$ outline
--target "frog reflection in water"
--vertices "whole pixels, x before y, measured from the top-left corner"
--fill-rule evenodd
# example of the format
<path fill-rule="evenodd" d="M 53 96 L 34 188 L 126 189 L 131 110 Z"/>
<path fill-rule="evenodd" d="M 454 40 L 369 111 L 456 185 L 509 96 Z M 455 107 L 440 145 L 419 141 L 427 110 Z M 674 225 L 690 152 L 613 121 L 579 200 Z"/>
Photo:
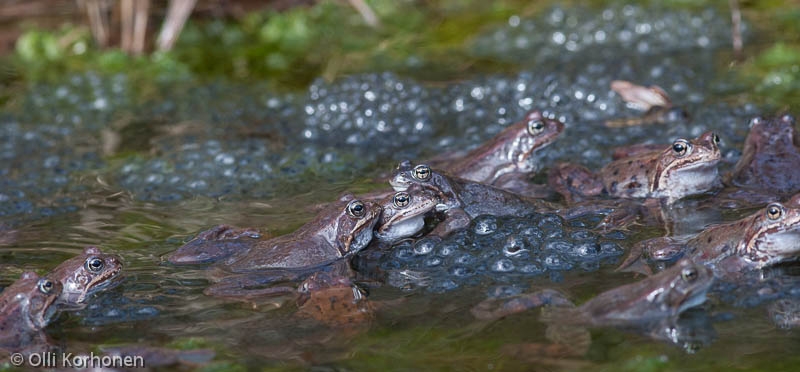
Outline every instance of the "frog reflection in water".
<path fill-rule="evenodd" d="M 355 199 L 353 195 L 348 194 L 343 196 L 317 215 L 313 220 L 302 226 L 292 233 L 264 241 L 256 241 L 245 253 L 233 256 L 217 265 L 216 270 L 212 275 L 212 279 L 220 279 L 218 283 L 206 290 L 207 294 L 227 297 L 241 295 L 258 295 L 260 291 L 270 292 L 269 288 L 256 288 L 280 280 L 294 280 L 331 263 L 353 255 L 368 245 L 373 237 L 373 229 L 380 218 L 382 209 L 377 203 Z"/>
<path fill-rule="evenodd" d="M 539 111 L 530 111 L 521 121 L 509 126 L 487 142 L 458 159 L 433 164 L 440 169 L 446 169 L 449 174 L 467 180 L 492 185 L 499 188 L 529 196 L 548 195 L 544 192 L 526 180 L 542 168 L 541 150 L 554 142 L 564 129 L 564 124 L 557 120 L 547 118 Z"/>
<path fill-rule="evenodd" d="M 534 212 L 551 211 L 557 209 L 551 205 L 541 200 L 528 198 L 491 186 L 450 176 L 440 172 L 432 170 L 429 166 L 422 164 L 414 166 L 408 161 L 404 161 L 399 164 L 397 172 L 389 182 L 396 191 L 405 191 L 415 184 L 419 185 L 425 190 L 432 191 L 439 199 L 441 204 L 437 206 L 437 210 L 444 212 L 445 216 L 444 220 L 440 222 L 431 234 L 445 236 L 454 231 L 468 226 L 471 219 L 479 215 L 488 214 L 499 216 L 523 216 Z"/>
<path fill-rule="evenodd" d="M 91 246 L 84 249 L 83 254 L 72 258 L 64 262 L 54 269 L 48 276 L 57 280 L 62 284 L 63 290 L 59 299 L 59 305 L 71 307 L 79 307 L 85 304 L 85 300 L 92 294 L 116 284 L 121 277 L 122 262 L 118 256 L 111 254 L 105 254 L 96 247 Z"/>
<path fill-rule="evenodd" d="M 24 272 L 21 278 L 5 289 L 0 296 L 0 350 L 21 350 L 30 347 L 34 344 L 42 342 L 45 338 L 41 331 L 51 320 L 57 309 L 54 305 L 61 294 L 62 284 L 56 280 L 39 276 L 32 272 Z"/>
<path fill-rule="evenodd" d="M 688 309 L 698 306 L 705 302 L 707 292 L 713 283 L 714 277 L 712 271 L 701 263 L 695 263 L 687 259 L 680 261 L 670 268 L 658 274 L 628 285 L 624 285 L 602 293 L 577 308 L 557 292 L 552 290 L 545 290 L 505 300 L 489 299 L 477 305 L 471 312 L 479 320 L 494 320 L 544 305 L 550 305 L 539 319 L 552 326 L 547 332 L 547 338 L 560 344 L 542 347 L 533 344 L 508 346 L 503 350 L 514 355 L 521 351 L 532 350 L 557 351 L 562 356 L 573 356 L 582 355 L 587 351 L 589 344 L 589 335 L 585 330 L 581 332 L 581 327 L 615 327 L 627 329 L 643 330 L 652 335 L 661 335 L 675 328 L 680 314 Z"/>
<path fill-rule="evenodd" d="M 764 202 L 775 201 L 774 197 L 788 196 L 800 191 L 800 172 L 797 171 L 800 164 L 800 138 L 795 128 L 795 119 L 790 115 L 784 115 L 779 118 L 773 118 L 767 119 L 758 117 L 750 120 L 750 130 L 745 141 L 742 155 L 731 174 L 726 179 L 727 183 L 746 190 L 743 196 L 756 197 L 752 194 L 764 195 L 757 200 Z"/>
<path fill-rule="evenodd" d="M 645 151 L 614 161 L 602 168 L 597 175 L 592 175 L 586 168 L 571 164 L 560 164 L 552 169 L 548 181 L 550 185 L 570 201 L 598 195 L 603 191 L 614 197 L 623 198 L 655 198 L 664 199 L 667 204 L 688 196 L 702 193 L 721 186 L 717 165 L 722 157 L 718 148 L 719 138 L 713 132 L 707 132 L 692 141 L 678 139 L 669 148 L 659 151 Z"/>
<path fill-rule="evenodd" d="M 797 259 L 800 254 L 800 193 L 791 200 L 785 204 L 773 203 L 751 215 L 734 222 L 710 226 L 689 240 L 671 237 L 655 238 L 641 242 L 632 248 L 630 255 L 620 267 L 620 269 L 649 273 L 650 269 L 641 259 L 660 262 L 673 260 L 686 253 L 696 261 L 710 265 L 718 277 L 734 277 L 742 272 L 761 269 L 786 261 Z"/>

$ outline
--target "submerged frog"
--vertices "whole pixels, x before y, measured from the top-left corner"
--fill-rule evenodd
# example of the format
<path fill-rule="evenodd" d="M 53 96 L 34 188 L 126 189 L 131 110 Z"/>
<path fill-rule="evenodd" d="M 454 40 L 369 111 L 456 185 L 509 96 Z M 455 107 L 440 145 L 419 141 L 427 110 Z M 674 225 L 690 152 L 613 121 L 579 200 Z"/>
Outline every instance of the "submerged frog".
<path fill-rule="evenodd" d="M 568 200 L 579 200 L 584 197 L 595 196 L 604 191 L 611 196 L 621 198 L 656 198 L 665 200 L 668 205 L 682 198 L 711 190 L 721 186 L 717 165 L 722 157 L 718 147 L 719 137 L 710 131 L 693 140 L 677 139 L 669 148 L 659 151 L 647 151 L 614 161 L 601 169 L 598 174 L 592 176 L 586 168 L 569 164 L 562 164 L 552 169 L 547 182 Z"/>
<path fill-rule="evenodd" d="M 576 308 L 556 291 L 548 290 L 518 296 L 509 300 L 502 301 L 495 299 L 486 300 L 471 310 L 472 314 L 477 318 L 483 320 L 493 320 L 544 305 L 551 305 L 542 315 L 540 319 L 554 327 L 548 329 L 548 338 L 554 341 L 558 341 L 568 350 L 575 351 L 569 355 L 582 355 L 588 348 L 587 343 L 563 338 L 564 332 L 570 330 L 573 336 L 587 337 L 587 333 L 575 332 L 575 327 L 606 327 L 631 328 L 657 334 L 662 333 L 662 328 L 674 328 L 681 313 L 705 302 L 707 293 L 714 281 L 714 276 L 711 270 L 702 264 L 685 259 L 665 271 L 632 284 L 624 285 L 602 293 Z M 518 350 L 523 348 L 512 348 L 506 350 Z M 580 350 L 575 350 L 575 346 L 580 346 Z"/>
<path fill-rule="evenodd" d="M 40 332 L 51 320 L 57 309 L 54 304 L 61 294 L 62 284 L 56 280 L 45 277 L 40 277 L 32 272 L 24 272 L 21 278 L 5 289 L 0 296 L 0 349 L 18 350 L 24 348 L 40 337 Z"/>
<path fill-rule="evenodd" d="M 383 242 L 390 243 L 413 236 L 423 229 L 425 223 L 424 218 L 434 210 L 439 203 L 439 199 L 432 191 L 423 189 L 421 185 L 412 185 L 407 190 L 396 192 L 380 202 L 383 211 L 374 233 L 375 238 Z"/>
<path fill-rule="evenodd" d="M 521 121 L 511 125 L 482 145 L 459 159 L 442 164 L 439 168 L 446 169 L 449 174 L 467 180 L 492 185 L 496 187 L 527 195 L 525 187 L 527 178 L 531 176 L 541 169 L 541 150 L 556 140 L 564 129 L 564 124 L 557 120 L 547 118 L 539 111 L 530 111 Z"/>
<path fill-rule="evenodd" d="M 373 230 L 380 218 L 382 210 L 381 206 L 374 202 L 357 200 L 353 195 L 346 194 L 323 210 L 311 221 L 289 234 L 263 241 L 256 241 L 244 254 L 236 255 L 225 261 L 218 263 L 212 277 L 221 281 L 206 290 L 207 294 L 225 297 L 255 295 L 262 290 L 269 292 L 269 288 L 262 288 L 247 290 L 248 294 L 240 293 L 243 288 L 264 286 L 279 280 L 295 280 L 310 272 L 317 271 L 321 267 L 351 256 L 367 246 L 373 238 Z"/>
<path fill-rule="evenodd" d="M 436 208 L 445 213 L 445 219 L 439 223 L 433 233 L 437 235 L 447 235 L 451 232 L 466 227 L 472 219 L 480 215 L 488 214 L 498 216 L 523 216 L 534 212 L 551 211 L 557 209 L 551 205 L 541 200 L 528 198 L 492 186 L 455 177 L 433 170 L 429 166 L 422 164 L 414 166 L 408 161 L 402 161 L 398 167 L 398 171 L 389 182 L 396 191 L 405 191 L 415 184 L 421 185 L 424 190 L 430 190 L 438 196 L 441 204 Z"/>
<path fill-rule="evenodd" d="M 311 274 L 298 288 L 298 297 L 296 301 L 298 308 L 297 316 L 304 318 L 310 318 L 329 326 L 338 328 L 369 324 L 374 316 L 374 309 L 371 303 L 367 300 L 365 292 L 359 287 L 353 283 L 349 276 L 340 275 L 336 273 L 322 271 Z"/>
<path fill-rule="evenodd" d="M 258 230 L 251 228 L 238 228 L 223 224 L 202 232 L 193 239 L 176 250 L 167 257 L 167 261 L 176 265 L 184 265 L 213 263 L 230 257 L 239 254 L 245 253 L 259 241 L 264 239 L 264 235 Z"/>
<path fill-rule="evenodd" d="M 646 240 L 634 246 L 629 256 L 618 269 L 631 269 L 649 273 L 649 267 L 642 265 L 641 258 L 653 261 L 671 261 L 684 254 L 713 268 L 716 274 L 721 277 L 734 276 L 741 272 L 762 269 L 786 261 L 797 259 L 800 254 L 800 205 L 795 204 L 794 199 L 786 204 L 772 203 L 753 214 L 737 221 L 710 226 L 689 240 L 671 237 L 665 237 Z"/>
<path fill-rule="evenodd" d="M 800 164 L 800 138 L 795 128 L 795 119 L 790 115 L 784 115 L 779 118 L 773 118 L 767 119 L 758 117 L 750 120 L 750 130 L 745 142 L 742 155 L 731 174 L 726 178 L 729 183 L 740 188 L 754 189 L 768 194 L 780 196 L 788 196 L 800 191 L 800 172 L 797 171 Z"/>
<path fill-rule="evenodd" d="M 48 276 L 58 280 L 62 285 L 63 289 L 58 301 L 60 305 L 73 306 L 80 306 L 84 304 L 86 299 L 90 295 L 115 284 L 121 278 L 122 262 L 118 256 L 101 252 L 99 248 L 91 246 L 84 249 L 83 254 L 72 258 L 57 266 Z"/>

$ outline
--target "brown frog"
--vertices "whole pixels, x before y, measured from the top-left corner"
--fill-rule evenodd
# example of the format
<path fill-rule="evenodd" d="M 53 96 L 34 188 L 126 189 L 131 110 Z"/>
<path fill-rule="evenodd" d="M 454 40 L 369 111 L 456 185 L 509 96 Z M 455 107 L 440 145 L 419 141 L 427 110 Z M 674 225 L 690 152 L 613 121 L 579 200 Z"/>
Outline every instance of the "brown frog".
<path fill-rule="evenodd" d="M 797 171 L 800 164 L 800 138 L 795 128 L 795 118 L 788 114 L 777 118 L 764 118 L 756 117 L 750 121 L 750 130 L 745 141 L 742 155 L 731 173 L 727 178 L 727 182 L 739 188 L 754 189 L 773 195 L 782 196 L 792 195 L 800 191 L 800 172 Z"/>
<path fill-rule="evenodd" d="M 48 277 L 56 279 L 62 284 L 63 289 L 58 301 L 59 305 L 66 306 L 83 306 L 88 296 L 116 284 L 121 277 L 122 263 L 118 256 L 101 252 L 99 248 L 91 246 L 84 249 L 83 254 L 72 258 L 62 263 L 49 273 Z"/>
<path fill-rule="evenodd" d="M 718 147 L 719 137 L 711 132 L 707 132 L 692 140 L 677 139 L 669 148 L 660 151 L 644 152 L 614 161 L 602 168 L 599 173 L 593 176 L 583 167 L 567 164 L 562 164 L 554 168 L 549 175 L 548 183 L 568 200 L 579 200 L 585 197 L 598 195 L 603 190 L 611 196 L 621 198 L 659 198 L 670 204 L 684 197 L 705 192 L 721 186 L 717 165 L 722 157 Z"/>
<path fill-rule="evenodd" d="M 526 185 L 528 185 L 527 179 L 542 168 L 540 151 L 557 139 L 564 129 L 564 124 L 560 121 L 544 117 L 540 111 L 531 111 L 520 121 L 506 128 L 487 142 L 460 158 L 437 166 L 442 169 L 446 169 L 449 174 L 471 181 L 492 185 L 499 188 L 528 195 Z"/>
<path fill-rule="evenodd" d="M 439 198 L 431 191 L 423 189 L 421 185 L 411 185 L 407 190 L 394 193 L 380 202 L 383 211 L 374 233 L 375 238 L 386 243 L 392 243 L 412 236 L 421 231 L 425 224 L 424 218 L 434 211 L 439 202 Z"/>
<path fill-rule="evenodd" d="M 650 273 L 649 266 L 643 265 L 642 258 L 652 261 L 670 261 L 684 254 L 713 268 L 718 277 L 731 277 L 745 271 L 762 269 L 782 262 L 797 259 L 800 254 L 800 206 L 795 201 L 797 197 L 786 204 L 772 203 L 751 215 L 736 221 L 711 226 L 690 239 L 667 237 L 657 238 L 644 241 L 633 247 L 629 256 L 618 270 L 629 269 Z"/>
<path fill-rule="evenodd" d="M 351 256 L 368 245 L 373 237 L 373 230 L 381 216 L 382 208 L 375 202 L 358 200 L 353 195 L 347 194 L 320 212 L 315 218 L 292 233 L 263 241 L 257 240 L 244 254 L 236 255 L 216 265 L 216 270 L 211 274 L 212 279 L 220 281 L 206 290 L 206 294 L 225 297 L 246 296 L 255 296 L 262 292 L 266 294 L 271 292 L 271 288 L 259 288 L 279 280 L 295 280 L 310 272 L 317 271 L 322 267 Z"/>
<path fill-rule="evenodd" d="M 435 193 L 441 202 L 436 208 L 445 214 L 444 220 L 440 222 L 432 234 L 445 236 L 451 232 L 468 226 L 471 219 L 480 215 L 489 214 L 497 216 L 522 216 L 535 212 L 552 211 L 558 209 L 548 203 L 538 199 L 529 198 L 488 185 L 451 176 L 441 172 L 432 170 L 429 166 L 422 164 L 414 166 L 408 161 L 402 161 L 398 167 L 397 173 L 389 182 L 396 191 L 405 191 L 414 184 L 418 184 L 424 189 Z"/>
<path fill-rule="evenodd" d="M 40 277 L 32 272 L 24 272 L 21 278 L 5 289 L 0 296 L 0 349 L 17 350 L 24 348 L 42 336 L 40 332 L 50 321 L 57 310 L 54 304 L 61 294 L 62 284 L 56 280 L 45 277 Z"/>
<path fill-rule="evenodd" d="M 473 308 L 471 312 L 479 320 L 493 320 L 544 305 L 550 305 L 542 314 L 540 320 L 550 325 L 547 332 L 548 339 L 560 343 L 561 348 L 549 347 L 568 355 L 583 355 L 588 349 L 588 333 L 576 331 L 576 327 L 615 327 L 629 329 L 645 330 L 651 334 L 660 334 L 662 328 L 674 328 L 681 313 L 705 302 L 707 292 L 713 283 L 714 276 L 711 270 L 702 264 L 684 259 L 665 271 L 631 284 L 621 286 L 602 293 L 578 307 L 573 306 L 556 291 L 548 290 L 522 295 L 505 301 L 494 299 L 487 300 Z M 504 347 L 504 352 L 515 355 L 520 350 L 540 349 L 529 344 Z"/>

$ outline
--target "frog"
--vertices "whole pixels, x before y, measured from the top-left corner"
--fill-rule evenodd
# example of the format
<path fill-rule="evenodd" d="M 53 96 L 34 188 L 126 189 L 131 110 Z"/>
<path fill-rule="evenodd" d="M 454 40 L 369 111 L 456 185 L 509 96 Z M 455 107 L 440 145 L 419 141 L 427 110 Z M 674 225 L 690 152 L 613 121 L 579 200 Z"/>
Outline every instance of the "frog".
<path fill-rule="evenodd" d="M 424 218 L 435 211 L 440 199 L 430 190 L 425 190 L 421 185 L 411 185 L 406 191 L 399 191 L 379 202 L 383 210 L 374 232 L 374 237 L 379 241 L 390 244 L 413 236 L 422 230 L 425 225 Z"/>
<path fill-rule="evenodd" d="M 123 265 L 119 256 L 112 254 L 106 254 L 93 245 L 85 248 L 82 254 L 65 261 L 50 272 L 47 277 L 56 279 L 61 283 L 63 288 L 57 304 L 62 307 L 81 307 L 85 305 L 88 297 L 92 294 L 115 285 L 119 282 Z"/>
<path fill-rule="evenodd" d="M 174 265 L 187 265 L 210 264 L 238 255 L 244 254 L 259 242 L 267 240 L 269 236 L 254 228 L 239 228 L 225 224 L 221 224 L 199 233 L 196 237 L 180 247 L 166 257 L 166 261 Z"/>
<path fill-rule="evenodd" d="M 542 167 L 541 153 L 543 149 L 551 144 L 563 133 L 565 126 L 561 121 L 547 117 L 540 111 L 534 110 L 527 113 L 522 120 L 509 126 L 492 138 L 463 156 L 441 164 L 433 164 L 441 169 L 446 169 L 449 174 L 470 181 L 492 185 L 499 188 L 529 196 L 544 196 L 548 194 L 526 180 L 536 174 Z"/>
<path fill-rule="evenodd" d="M 283 280 L 300 280 L 307 274 L 316 271 L 323 267 L 350 257 L 367 246 L 373 240 L 373 230 L 382 215 L 382 208 L 377 202 L 360 200 L 351 194 L 345 194 L 318 214 L 314 219 L 289 234 L 262 241 L 258 241 L 243 254 L 233 256 L 214 265 L 210 277 L 216 284 L 206 289 L 206 295 L 226 297 L 234 296 L 257 296 L 261 293 L 268 294 L 272 292 L 269 284 Z"/>
<path fill-rule="evenodd" d="M 19 279 L 5 289 L 0 296 L 0 349 L 15 350 L 20 350 L 41 339 L 41 332 L 50 322 L 57 310 L 56 302 L 61 294 L 62 286 L 58 280 L 47 277 L 41 277 L 33 272 L 24 272 Z"/>
<path fill-rule="evenodd" d="M 367 299 L 367 295 L 364 289 L 354 284 L 350 276 L 328 271 L 320 271 L 314 273 L 303 281 L 297 288 L 297 297 L 295 301 L 298 309 L 295 316 L 314 320 L 332 328 L 343 328 L 369 324 L 374 318 L 374 307 Z"/>
<path fill-rule="evenodd" d="M 799 194 L 787 203 L 772 203 L 750 215 L 736 221 L 712 225 L 693 237 L 662 237 L 645 240 L 632 247 L 630 254 L 617 270 L 639 271 L 649 274 L 652 270 L 642 261 L 649 260 L 655 263 L 672 261 L 686 255 L 713 268 L 716 275 L 721 278 L 732 280 L 749 271 L 764 269 L 782 262 L 796 260 L 800 255 L 800 206 L 797 201 L 800 197 Z"/>
<path fill-rule="evenodd" d="M 611 90 L 618 94 L 626 103 L 630 107 L 636 110 L 644 112 L 643 116 L 637 117 L 607 120 L 604 125 L 611 128 L 616 128 L 641 125 L 644 124 L 684 123 L 689 121 L 690 117 L 688 113 L 680 107 L 674 106 L 671 99 L 665 90 L 657 85 L 653 85 L 645 87 L 628 81 L 620 80 L 615 80 L 610 83 Z"/>
<path fill-rule="evenodd" d="M 762 194 L 766 194 L 775 198 L 790 196 L 800 191 L 800 175 L 797 171 L 797 166 L 800 162 L 800 138 L 795 128 L 796 121 L 793 116 L 786 114 L 779 117 L 768 118 L 756 117 L 749 121 L 750 129 L 745 141 L 741 156 L 731 172 L 725 176 L 725 182 L 740 189 L 744 189 Z"/>
<path fill-rule="evenodd" d="M 467 227 L 472 219 L 480 215 L 488 214 L 498 216 L 522 216 L 536 212 L 543 212 L 558 211 L 558 207 L 540 199 L 530 198 L 489 185 L 456 177 L 432 168 L 425 164 L 413 165 L 409 160 L 404 160 L 398 165 L 396 173 L 390 182 L 395 191 L 405 191 L 415 184 L 421 185 L 423 189 L 432 191 L 439 197 L 440 203 L 436 209 L 445 215 L 430 234 L 441 236 L 446 236 L 455 231 Z"/>
<path fill-rule="evenodd" d="M 584 327 L 613 327 L 628 330 L 644 331 L 653 335 L 663 334 L 665 329 L 675 329 L 681 314 L 687 310 L 702 305 L 706 300 L 706 294 L 713 284 L 715 277 L 711 269 L 700 263 L 683 258 L 667 270 L 633 283 L 617 287 L 601 293 L 577 307 L 557 291 L 549 289 L 518 295 L 510 299 L 488 299 L 480 303 L 471 310 L 472 316 L 481 321 L 492 321 L 545 305 L 539 319 L 548 325 L 547 338 L 557 344 L 549 346 L 546 350 L 558 350 L 561 354 L 556 356 L 583 356 L 588 350 L 589 334 Z M 514 355 L 521 350 L 543 350 L 537 343 L 505 346 L 503 352 Z"/>
<path fill-rule="evenodd" d="M 594 175 L 584 167 L 567 163 L 554 166 L 548 176 L 548 184 L 565 197 L 568 202 L 581 200 L 604 192 L 613 197 L 620 198 L 652 198 L 662 200 L 669 205 L 683 198 L 719 189 L 722 184 L 717 166 L 721 159 L 721 155 L 718 145 L 720 140 L 717 135 L 709 131 L 692 140 L 677 139 L 667 148 L 660 151 L 644 151 L 611 162 Z"/>

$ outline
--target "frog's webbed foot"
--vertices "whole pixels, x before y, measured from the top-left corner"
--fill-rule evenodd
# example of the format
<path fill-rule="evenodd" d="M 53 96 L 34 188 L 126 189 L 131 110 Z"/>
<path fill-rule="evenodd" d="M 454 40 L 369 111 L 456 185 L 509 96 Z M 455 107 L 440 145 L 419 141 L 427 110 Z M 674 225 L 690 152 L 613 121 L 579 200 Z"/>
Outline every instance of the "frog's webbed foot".
<path fill-rule="evenodd" d="M 632 226 L 639 224 L 639 215 L 638 211 L 626 208 L 621 209 L 616 209 L 604 217 L 595 228 L 603 232 L 607 232 L 615 230 L 622 230 L 627 231 Z"/>
<path fill-rule="evenodd" d="M 645 240 L 638 243 L 632 247 L 628 256 L 616 270 L 624 272 L 638 272 L 647 275 L 652 275 L 652 270 L 648 264 L 648 261 L 662 262 L 675 260 L 681 257 L 684 252 L 684 245 L 680 240 L 670 237 L 660 237 Z"/>
<path fill-rule="evenodd" d="M 491 298 L 483 301 L 470 310 L 471 314 L 476 318 L 482 320 L 494 320 L 525 311 L 534 308 L 548 305 L 561 307 L 572 306 L 572 303 L 568 300 L 560 293 L 554 290 L 545 289 L 534 293 L 524 294 L 511 298 Z"/>
<path fill-rule="evenodd" d="M 576 164 L 564 163 L 560 163 L 551 168 L 548 174 L 548 185 L 555 191 L 563 196 L 569 205 L 583 200 L 588 197 L 601 195 L 604 188 L 597 176 L 585 167 Z"/>
<path fill-rule="evenodd" d="M 193 239 L 176 250 L 167 257 L 167 261 L 173 264 L 180 265 L 203 264 L 216 262 L 234 255 L 249 251 L 260 239 L 264 238 L 263 234 L 256 229 L 246 228 L 237 228 L 227 225 L 219 225 L 200 233 Z"/>

